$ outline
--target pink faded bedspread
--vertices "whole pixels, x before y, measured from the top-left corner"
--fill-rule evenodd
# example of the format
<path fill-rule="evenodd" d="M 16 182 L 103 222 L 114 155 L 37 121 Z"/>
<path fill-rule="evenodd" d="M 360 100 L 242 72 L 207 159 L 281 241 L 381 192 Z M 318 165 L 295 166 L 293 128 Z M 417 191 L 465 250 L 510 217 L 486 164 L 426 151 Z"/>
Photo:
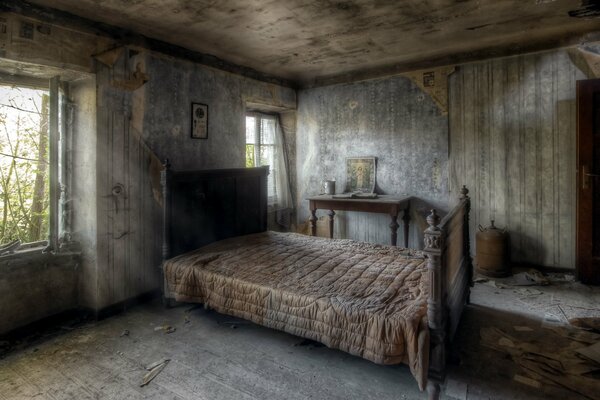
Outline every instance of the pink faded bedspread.
<path fill-rule="evenodd" d="M 289 233 L 266 232 L 217 242 L 167 261 L 164 266 L 168 296 L 180 301 L 204 303 L 219 312 L 250 320 L 258 324 L 321 342 L 329 347 L 339 349 L 380 364 L 407 363 L 421 388 L 425 387 L 429 354 L 429 332 L 426 321 L 427 301 L 429 286 L 425 258 L 419 251 L 345 240 L 334 240 Z"/>

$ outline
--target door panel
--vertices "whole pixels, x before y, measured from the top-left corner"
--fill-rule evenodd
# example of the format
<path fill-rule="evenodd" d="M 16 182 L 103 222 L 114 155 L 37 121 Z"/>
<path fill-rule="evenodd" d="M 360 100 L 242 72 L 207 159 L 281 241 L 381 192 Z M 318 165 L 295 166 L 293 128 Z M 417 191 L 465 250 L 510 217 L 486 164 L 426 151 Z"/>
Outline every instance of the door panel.
<path fill-rule="evenodd" d="M 577 173 L 577 276 L 583 283 L 592 284 L 600 284 L 600 146 L 600 79 L 577 81 Z"/>

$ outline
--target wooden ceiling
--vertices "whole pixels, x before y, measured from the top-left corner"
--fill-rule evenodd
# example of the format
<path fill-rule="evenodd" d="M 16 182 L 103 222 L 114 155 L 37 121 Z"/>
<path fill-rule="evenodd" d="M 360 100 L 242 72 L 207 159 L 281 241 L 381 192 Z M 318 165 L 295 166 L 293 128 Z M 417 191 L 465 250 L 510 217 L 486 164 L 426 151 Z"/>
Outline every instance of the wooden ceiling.
<path fill-rule="evenodd" d="M 195 0 L 28 0 L 32 3 L 68 12 L 84 18 L 109 24 L 197 52 L 213 55 L 229 62 L 254 69 L 266 74 L 306 84 L 331 80 L 337 77 L 402 71 L 560 46 L 587 41 L 600 29 L 600 19 L 579 0 L 370 0 Z"/>

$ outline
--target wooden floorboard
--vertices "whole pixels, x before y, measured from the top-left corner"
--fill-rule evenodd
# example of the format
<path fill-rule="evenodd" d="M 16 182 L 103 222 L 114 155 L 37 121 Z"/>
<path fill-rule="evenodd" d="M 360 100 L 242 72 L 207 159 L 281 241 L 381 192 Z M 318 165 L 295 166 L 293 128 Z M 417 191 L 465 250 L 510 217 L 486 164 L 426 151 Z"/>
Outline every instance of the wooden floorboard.
<path fill-rule="evenodd" d="M 138 306 L 124 314 L 86 325 L 14 351 L 0 361 L 0 400 L 40 399 L 44 400 L 97 399 L 247 400 L 354 399 L 400 400 L 425 399 L 427 394 L 420 392 L 407 366 L 381 366 L 336 350 L 313 344 L 308 345 L 300 338 L 190 305 L 167 310 L 156 304 Z M 529 324 L 532 328 L 539 329 L 539 319 L 513 320 L 509 312 L 523 307 L 510 291 L 479 285 L 474 292 L 473 300 L 481 305 L 468 307 L 457 333 L 457 345 L 465 355 L 465 366 L 451 367 L 449 379 L 463 380 L 469 387 L 467 400 L 486 399 L 502 400 L 528 399 L 545 400 L 565 398 L 565 392 L 547 391 L 541 392 L 513 382 L 510 362 L 506 360 L 493 361 L 497 355 L 479 346 L 479 329 L 483 326 L 498 326 L 511 327 L 516 324 Z M 581 295 L 580 290 L 568 291 L 562 286 L 543 287 L 543 296 L 561 299 L 565 306 L 572 304 L 580 306 L 585 299 L 590 299 L 590 308 L 597 299 L 597 291 Z M 148 386 L 140 387 L 147 365 L 164 359 L 172 360 Z M 499 313 L 490 306 L 493 295 L 504 311 Z M 158 328 L 166 324 L 177 329 L 168 335 Z"/>

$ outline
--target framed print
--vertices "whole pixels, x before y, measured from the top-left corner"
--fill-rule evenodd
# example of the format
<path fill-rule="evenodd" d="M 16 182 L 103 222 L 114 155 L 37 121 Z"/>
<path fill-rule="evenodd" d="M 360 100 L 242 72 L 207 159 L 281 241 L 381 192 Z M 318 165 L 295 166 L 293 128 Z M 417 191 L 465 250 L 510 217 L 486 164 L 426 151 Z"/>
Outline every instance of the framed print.
<path fill-rule="evenodd" d="M 346 190 L 350 192 L 373 193 L 375 188 L 376 178 L 376 157 L 352 157 L 346 159 Z"/>
<path fill-rule="evenodd" d="M 199 103 L 192 103 L 192 108 L 191 113 L 192 117 L 191 126 L 191 137 L 197 139 L 208 139 L 208 105 L 203 104 Z"/>

